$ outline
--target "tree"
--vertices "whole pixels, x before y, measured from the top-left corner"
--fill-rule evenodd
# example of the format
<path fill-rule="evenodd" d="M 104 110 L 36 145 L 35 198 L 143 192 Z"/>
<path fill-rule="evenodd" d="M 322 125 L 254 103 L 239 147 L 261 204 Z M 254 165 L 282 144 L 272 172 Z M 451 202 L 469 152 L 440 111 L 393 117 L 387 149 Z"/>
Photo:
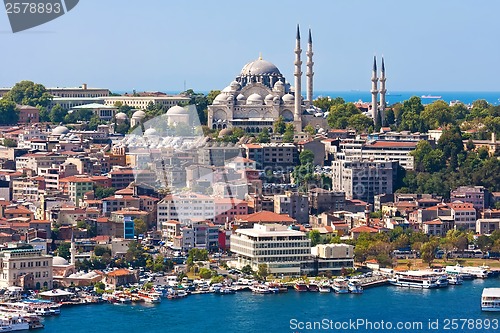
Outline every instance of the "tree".
<path fill-rule="evenodd" d="M 147 226 L 146 222 L 142 219 L 141 218 L 137 218 L 135 219 L 134 220 L 134 234 L 137 236 L 141 234 L 144 234 L 147 230 Z"/>
<path fill-rule="evenodd" d="M 212 271 L 210 269 L 202 267 L 202 269 L 201 267 L 198 274 L 201 278 L 206 279 L 210 279 L 212 276 Z"/>
<path fill-rule="evenodd" d="M 362 114 L 355 114 L 348 118 L 347 122 L 349 127 L 354 129 L 358 132 L 367 132 L 369 128 L 373 126 L 374 125 L 373 120 L 366 116 Z"/>
<path fill-rule="evenodd" d="M 423 244 L 420 250 L 421 254 L 422 261 L 426 263 L 430 266 L 435 258 L 435 254 L 437 247 L 437 243 L 434 241 L 430 241 Z"/>
<path fill-rule="evenodd" d="M 299 155 L 300 166 L 301 165 L 305 165 L 309 163 L 313 163 L 315 155 L 314 154 L 311 150 L 305 149 Z"/>
<path fill-rule="evenodd" d="M 294 130 L 295 132 L 294 126 L 292 123 L 288 123 L 287 125 L 286 123 L 285 131 L 283 135 L 283 142 L 288 143 L 292 143 L 294 140 Z"/>
<path fill-rule="evenodd" d="M 50 110 L 49 115 L 49 120 L 54 123 L 60 123 L 64 121 L 64 119 L 68 112 L 64 109 L 58 104 L 57 104 Z"/>
<path fill-rule="evenodd" d="M 286 124 L 283 117 L 281 116 L 280 115 L 274 124 L 274 132 L 278 134 L 284 134 L 286 128 Z"/>
<path fill-rule="evenodd" d="M 259 279 L 265 280 L 269 274 L 268 267 L 268 265 L 266 264 L 259 264 L 258 266 L 257 275 Z"/>
<path fill-rule="evenodd" d="M 267 128 L 263 128 L 261 132 L 257 135 L 256 140 L 257 142 L 262 143 L 269 143 L 270 141 L 269 132 Z"/>
<path fill-rule="evenodd" d="M 187 263 L 188 265 L 192 265 L 195 261 L 207 261 L 208 259 L 208 251 L 204 249 L 192 248 L 194 249 L 190 249 L 188 253 Z"/>
<path fill-rule="evenodd" d="M 352 103 L 348 103 L 346 104 L 339 104 L 333 105 L 330 109 L 327 119 L 329 126 L 335 129 L 346 129 L 349 123 L 349 118 L 355 115 L 361 114 L 361 111 Z"/>
<path fill-rule="evenodd" d="M 125 255 L 125 260 L 130 264 L 134 266 L 144 266 L 146 263 L 146 259 L 144 255 L 144 250 L 141 244 L 136 241 L 132 241 L 129 243 L 129 247 Z"/>
<path fill-rule="evenodd" d="M 320 97 L 313 101 L 313 105 L 316 107 L 320 108 L 321 110 L 326 111 L 330 110 L 332 106 L 340 104 L 345 104 L 345 100 L 341 97 L 337 97 L 333 99 L 328 96 L 326 97 Z"/>
<path fill-rule="evenodd" d="M 44 86 L 40 84 L 36 84 L 31 81 L 23 81 L 16 83 L 8 93 L 4 95 L 3 100 L 14 102 L 15 104 L 47 107 L 52 99 L 52 96 L 49 94 Z"/>
<path fill-rule="evenodd" d="M 66 259 L 70 259 L 71 255 L 70 251 L 71 243 L 67 242 L 62 242 L 58 247 L 56 251 L 58 256 L 62 257 Z"/>
<path fill-rule="evenodd" d="M 321 236 L 320 232 L 317 230 L 312 230 L 308 233 L 308 237 L 311 241 L 311 247 L 313 247 L 319 244 Z"/>
<path fill-rule="evenodd" d="M 242 267 L 241 272 L 246 275 L 254 274 L 253 273 L 253 271 L 251 266 L 249 265 L 244 265 L 246 266 Z"/>
<path fill-rule="evenodd" d="M 94 255 L 100 257 L 107 253 L 110 255 L 111 255 L 111 250 L 109 248 L 102 246 L 98 245 L 94 247 Z"/>
<path fill-rule="evenodd" d="M 9 138 L 4 138 L 3 141 L 3 146 L 8 147 L 17 147 L 17 141 L 14 140 Z"/>
<path fill-rule="evenodd" d="M 314 136 L 316 134 L 316 130 L 315 129 L 311 124 L 309 124 L 304 127 L 304 132 L 308 133 L 309 135 Z"/>
<path fill-rule="evenodd" d="M 0 100 L 0 125 L 8 125 L 15 124 L 18 122 L 19 116 L 19 112 L 16 107 L 16 104 L 13 102 L 5 99 L 5 97 L 1 99 Z"/>
<path fill-rule="evenodd" d="M 210 105 L 212 104 L 214 100 L 221 92 L 220 90 L 211 90 L 207 95 L 207 104 Z"/>
<path fill-rule="evenodd" d="M 435 129 L 441 126 L 455 122 L 451 108 L 447 103 L 442 100 L 438 100 L 425 106 L 423 112 L 422 110 L 421 116 L 422 120 L 426 122 L 428 128 Z"/>
<path fill-rule="evenodd" d="M 116 191 L 116 189 L 111 187 L 105 187 L 98 185 L 97 184 L 94 188 L 94 195 L 96 199 L 101 199 L 114 195 Z"/>

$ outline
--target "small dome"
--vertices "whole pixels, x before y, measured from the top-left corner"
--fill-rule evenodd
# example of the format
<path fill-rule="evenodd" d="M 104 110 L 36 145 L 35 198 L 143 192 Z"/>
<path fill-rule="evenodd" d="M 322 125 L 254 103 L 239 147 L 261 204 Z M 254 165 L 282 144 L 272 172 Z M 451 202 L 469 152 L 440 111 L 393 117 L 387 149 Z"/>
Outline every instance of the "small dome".
<path fill-rule="evenodd" d="M 215 97 L 213 105 L 214 104 L 218 104 L 226 102 L 227 98 L 227 95 L 223 93 L 220 94 Z"/>
<path fill-rule="evenodd" d="M 280 97 L 279 96 L 275 96 L 273 99 L 274 103 L 275 102 L 280 100 Z"/>
<path fill-rule="evenodd" d="M 182 114 L 186 114 L 187 112 L 184 108 L 176 105 L 169 108 L 169 109 L 166 114 L 168 115 L 166 116 L 178 115 Z"/>
<path fill-rule="evenodd" d="M 69 129 L 67 127 L 63 126 L 57 126 L 52 130 L 52 134 L 55 135 L 62 135 L 67 134 L 69 133 Z"/>
<path fill-rule="evenodd" d="M 246 98 L 243 94 L 239 94 L 236 99 L 239 101 L 243 101 L 247 99 Z"/>
<path fill-rule="evenodd" d="M 263 98 L 259 94 L 253 93 L 255 94 L 252 94 L 248 97 L 246 105 L 262 105 L 263 103 Z"/>
<path fill-rule="evenodd" d="M 293 95 L 289 94 L 285 94 L 282 98 L 284 102 L 294 102 L 295 98 Z"/>
<path fill-rule="evenodd" d="M 228 96 L 226 100 L 229 102 L 234 100 L 234 95 L 229 95 L 231 96 Z"/>
<path fill-rule="evenodd" d="M 218 136 L 220 137 L 218 138 L 226 137 L 224 136 L 229 136 L 233 134 L 233 130 L 229 128 L 225 128 L 220 131 Z"/>
<path fill-rule="evenodd" d="M 282 81 L 278 81 L 274 84 L 274 88 L 280 87 L 284 87 L 284 83 Z"/>
<path fill-rule="evenodd" d="M 69 261 L 64 258 L 59 256 L 54 256 L 53 259 L 53 265 L 56 266 L 62 266 L 69 265 Z"/>
<path fill-rule="evenodd" d="M 226 87 L 220 92 L 225 93 L 230 93 L 232 90 L 231 86 L 228 86 Z"/>
<path fill-rule="evenodd" d="M 241 85 L 236 81 L 232 81 L 230 84 L 231 89 L 235 91 L 236 90 L 240 89 L 241 87 Z"/>
<path fill-rule="evenodd" d="M 134 113 L 132 117 L 133 118 L 143 119 L 146 115 L 145 111 L 139 110 L 135 112 Z"/>
<path fill-rule="evenodd" d="M 128 117 L 125 113 L 121 112 L 120 112 L 116 114 L 115 117 L 118 120 L 124 120 L 128 119 Z"/>
<path fill-rule="evenodd" d="M 157 131 L 153 128 L 148 128 L 150 129 L 146 129 L 144 133 L 144 136 L 152 136 L 157 135 Z"/>
<path fill-rule="evenodd" d="M 265 97 L 265 101 L 269 101 L 273 100 L 274 96 L 275 95 L 269 94 Z"/>

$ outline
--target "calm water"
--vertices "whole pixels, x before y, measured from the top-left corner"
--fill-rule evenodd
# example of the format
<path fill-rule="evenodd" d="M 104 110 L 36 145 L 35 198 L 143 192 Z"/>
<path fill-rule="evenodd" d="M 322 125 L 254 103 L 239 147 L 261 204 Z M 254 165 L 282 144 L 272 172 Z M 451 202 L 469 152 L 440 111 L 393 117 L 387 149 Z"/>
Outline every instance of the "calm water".
<path fill-rule="evenodd" d="M 79 333 L 112 331 L 121 333 L 145 331 L 149 333 L 172 332 L 178 333 L 249 332 L 261 333 L 276 332 L 320 332 L 321 330 L 294 329 L 290 325 L 290 320 L 304 321 L 320 321 L 324 319 L 332 320 L 337 322 L 362 319 L 373 324 L 382 320 L 393 323 L 410 321 L 423 323 L 423 330 L 402 330 L 406 332 L 444 332 L 445 319 L 459 318 L 500 320 L 500 313 L 485 313 L 480 310 L 480 296 L 484 287 L 500 287 L 500 279 L 465 281 L 462 286 L 451 286 L 445 289 L 433 290 L 412 290 L 388 286 L 367 289 L 362 295 L 347 295 L 289 292 L 285 294 L 269 295 L 254 295 L 249 292 L 244 292 L 233 295 L 194 295 L 184 299 L 172 301 L 164 299 L 162 303 L 157 305 L 112 305 L 108 304 L 63 308 L 61 316 L 45 319 L 45 328 L 42 333 Z M 447 330 L 453 332 L 498 332 L 499 330 L 472 329 Z M 439 320 L 439 330 L 428 329 L 428 320 Z M 368 330 L 361 326 L 356 330 L 352 329 L 342 330 L 344 332 L 369 332 L 389 330 Z"/>

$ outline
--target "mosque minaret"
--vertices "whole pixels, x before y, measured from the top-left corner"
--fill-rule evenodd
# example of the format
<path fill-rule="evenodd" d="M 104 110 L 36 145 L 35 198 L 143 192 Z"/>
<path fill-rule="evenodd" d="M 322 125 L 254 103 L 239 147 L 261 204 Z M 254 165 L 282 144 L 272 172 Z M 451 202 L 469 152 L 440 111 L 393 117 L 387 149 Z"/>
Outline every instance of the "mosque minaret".
<path fill-rule="evenodd" d="M 372 72 L 372 79 L 371 77 L 372 85 L 371 93 L 372 95 L 371 110 L 373 118 L 374 123 L 377 125 L 378 119 L 378 95 L 378 88 L 377 66 L 376 58 L 374 55 L 373 67 Z"/>
<path fill-rule="evenodd" d="M 313 51 L 312 38 L 311 29 L 309 29 L 308 43 L 308 47 L 306 55 L 307 55 L 307 64 L 306 62 L 307 68 L 306 74 L 307 80 L 307 92 L 306 97 L 307 105 L 309 108 L 312 104 L 313 98 L 313 75 L 314 77 L 313 66 L 314 65 L 313 58 L 314 53 Z"/>
<path fill-rule="evenodd" d="M 297 128 L 301 121 L 302 107 L 301 83 L 302 79 L 302 66 L 301 55 L 302 51 L 300 43 L 300 29 L 298 24 L 297 29 L 295 53 L 295 64 L 294 62 L 295 68 L 294 75 L 295 79 L 294 92 L 294 101 L 295 105 L 294 110 L 294 121 L 296 129 L 300 132 L 301 128 Z"/>
<path fill-rule="evenodd" d="M 387 93 L 386 85 L 385 66 L 384 62 L 384 58 L 382 57 L 381 69 L 380 78 L 380 103 L 379 108 L 381 123 L 380 125 L 383 126 L 384 124 L 385 115 L 386 99 L 386 91 Z"/>

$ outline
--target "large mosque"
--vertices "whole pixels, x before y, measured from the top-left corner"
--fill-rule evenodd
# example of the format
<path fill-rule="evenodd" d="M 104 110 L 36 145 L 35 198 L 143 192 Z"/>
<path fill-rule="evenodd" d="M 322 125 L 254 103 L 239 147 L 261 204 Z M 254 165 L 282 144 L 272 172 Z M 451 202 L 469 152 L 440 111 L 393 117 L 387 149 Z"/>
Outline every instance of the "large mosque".
<path fill-rule="evenodd" d="M 258 133 L 266 127 L 272 133 L 274 122 L 281 116 L 287 122 L 293 123 L 296 130 L 301 132 L 303 120 L 302 116 L 304 112 L 311 104 L 313 93 L 313 56 L 311 31 L 309 30 L 306 68 L 307 88 L 306 99 L 304 100 L 301 92 L 302 70 L 300 30 L 297 25 L 295 54 L 294 87 L 290 85 L 280 71 L 274 64 L 259 57 L 258 59 L 245 65 L 240 74 L 230 85 L 223 89 L 208 108 L 208 126 L 213 129 L 219 129 L 239 127 L 249 133 Z"/>

